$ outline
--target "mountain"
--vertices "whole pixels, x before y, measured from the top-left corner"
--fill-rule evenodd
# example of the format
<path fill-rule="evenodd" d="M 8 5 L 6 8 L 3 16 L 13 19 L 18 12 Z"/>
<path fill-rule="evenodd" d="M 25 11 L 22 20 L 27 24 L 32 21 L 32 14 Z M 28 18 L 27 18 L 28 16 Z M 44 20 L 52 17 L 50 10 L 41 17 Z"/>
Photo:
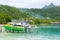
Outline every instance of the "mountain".
<path fill-rule="evenodd" d="M 42 8 L 46 8 L 44 9 L 54 7 L 56 6 L 52 3 L 48 4 L 50 5 L 46 5 Z"/>
<path fill-rule="evenodd" d="M 9 22 L 13 19 L 20 19 L 23 20 L 21 19 L 25 20 L 27 19 L 30 20 L 31 18 L 35 20 L 35 18 L 38 18 L 38 21 L 41 17 L 42 18 L 48 19 L 46 18 L 54 20 L 59 20 L 60 22 L 60 6 L 55 6 L 55 5 L 51 3 L 50 5 L 46 6 L 48 8 L 40 8 L 42 9 L 36 8 L 29 8 L 31 9 L 27 8 L 18 8 L 11 6 L 13 7 L 6 5 L 0 5 L 0 24 L 3 24 Z M 42 20 L 42 22 L 43 22 L 43 21 Z"/>
<path fill-rule="evenodd" d="M 38 9 L 38 8 L 31 8 L 31 9 L 29 9 L 27 8 L 26 10 L 23 8 L 24 10 L 21 11 L 28 12 L 30 15 L 32 15 L 33 17 L 38 17 L 38 18 L 46 18 L 46 17 L 49 17 L 50 19 L 54 19 L 54 20 L 60 20 L 59 16 L 60 17 L 60 6 L 54 6 L 54 7 L 52 6 L 51 7 L 49 6 L 49 8 L 42 8 L 42 9 Z M 50 4 L 53 5 L 53 4 Z M 20 10 L 21 10 L 21 7 Z M 25 10 L 25 11 L 24 10 Z"/>

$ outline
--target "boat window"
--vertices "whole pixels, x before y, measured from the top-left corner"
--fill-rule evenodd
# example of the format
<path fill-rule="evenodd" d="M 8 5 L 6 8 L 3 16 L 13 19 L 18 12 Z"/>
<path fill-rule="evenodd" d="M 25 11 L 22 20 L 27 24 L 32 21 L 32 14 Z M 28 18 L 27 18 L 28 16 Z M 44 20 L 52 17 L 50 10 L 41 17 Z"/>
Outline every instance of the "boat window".
<path fill-rule="evenodd" d="M 14 26 L 22 26 L 20 25 L 14 24 Z"/>

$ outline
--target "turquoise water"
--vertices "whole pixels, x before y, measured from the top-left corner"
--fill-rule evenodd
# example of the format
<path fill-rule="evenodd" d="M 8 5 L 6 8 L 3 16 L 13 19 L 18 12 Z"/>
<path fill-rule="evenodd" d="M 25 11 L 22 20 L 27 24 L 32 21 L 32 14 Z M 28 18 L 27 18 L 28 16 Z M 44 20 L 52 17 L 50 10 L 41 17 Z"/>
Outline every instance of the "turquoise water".
<path fill-rule="evenodd" d="M 38 31 L 35 30 L 37 29 L 32 28 L 30 31 L 32 32 L 28 33 L 9 33 L 3 32 L 5 33 L 0 33 L 0 40 L 60 40 L 60 25 L 50 25 L 46 26 L 39 26 L 38 30 L 37 28 Z"/>

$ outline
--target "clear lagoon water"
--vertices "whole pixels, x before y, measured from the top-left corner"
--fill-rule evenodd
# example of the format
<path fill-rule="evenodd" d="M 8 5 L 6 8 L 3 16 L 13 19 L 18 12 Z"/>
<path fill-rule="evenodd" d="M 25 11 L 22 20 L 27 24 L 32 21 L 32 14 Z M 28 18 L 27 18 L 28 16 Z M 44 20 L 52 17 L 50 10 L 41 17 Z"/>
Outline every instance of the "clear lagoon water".
<path fill-rule="evenodd" d="M 37 33 L 36 29 L 32 28 L 30 31 L 32 32 L 28 33 L 5 33 L 7 32 L 0 33 L 0 40 L 60 40 L 60 25 L 50 25 L 46 26 L 39 26 L 38 30 L 37 28 L 38 32 Z"/>

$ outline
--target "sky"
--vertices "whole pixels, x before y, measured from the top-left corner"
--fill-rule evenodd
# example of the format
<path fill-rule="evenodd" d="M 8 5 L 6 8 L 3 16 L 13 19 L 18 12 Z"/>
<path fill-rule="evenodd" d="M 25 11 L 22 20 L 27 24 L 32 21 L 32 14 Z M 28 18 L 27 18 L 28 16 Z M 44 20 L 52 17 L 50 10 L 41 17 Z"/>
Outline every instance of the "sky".
<path fill-rule="evenodd" d="M 50 3 L 54 3 L 54 5 L 60 6 L 60 0 L 0 0 L 0 4 L 12 6 L 19 8 L 41 8 L 46 5 L 49 5 Z"/>

